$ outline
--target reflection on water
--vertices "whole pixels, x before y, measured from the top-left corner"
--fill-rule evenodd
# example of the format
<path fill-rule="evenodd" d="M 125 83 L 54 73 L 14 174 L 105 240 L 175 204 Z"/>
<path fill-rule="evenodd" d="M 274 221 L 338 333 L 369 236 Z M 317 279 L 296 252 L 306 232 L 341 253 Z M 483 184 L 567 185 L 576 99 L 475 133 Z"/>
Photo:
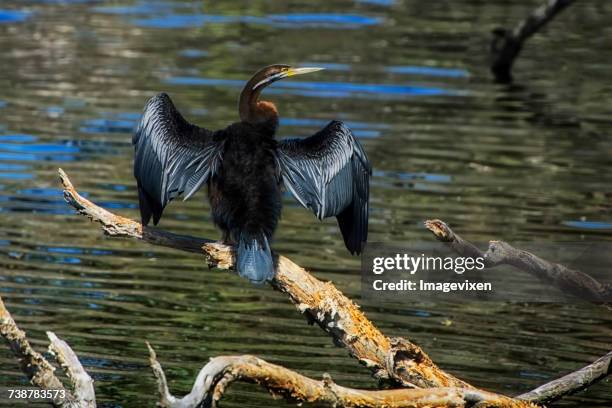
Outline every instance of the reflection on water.
<path fill-rule="evenodd" d="M 475 242 L 499 237 L 511 241 L 591 241 L 611 239 L 612 165 L 610 57 L 607 47 L 612 3 L 585 0 L 529 42 L 516 66 L 516 86 L 492 84 L 482 53 L 491 27 L 516 21 L 530 10 L 534 2 L 442 2 L 358 0 L 320 2 L 223 2 L 63 0 L 3 1 L 0 18 L 0 293 L 32 339 L 44 339 L 44 330 L 53 330 L 72 344 L 96 379 L 97 393 L 107 405 L 135 406 L 152 405 L 156 388 L 146 366 L 145 338 L 155 345 L 177 393 L 188 391 L 199 367 L 214 355 L 251 353 L 315 377 L 326 371 L 342 385 L 374 387 L 369 374 L 318 330 L 307 325 L 282 295 L 250 285 L 232 274 L 207 270 L 201 257 L 107 237 L 65 205 L 57 182 L 56 167 L 63 166 L 84 195 L 126 216 L 138 217 L 132 169 L 131 132 L 148 97 L 166 90 L 188 119 L 214 129 L 237 120 L 236 98 L 245 79 L 261 66 L 279 62 L 328 68 L 309 77 L 278 82 L 264 92 L 277 103 L 281 113 L 280 137 L 309 136 L 334 118 L 346 121 L 363 143 L 373 164 L 370 240 L 401 243 L 431 239 L 421 224 L 426 218 L 441 218 Z M 409 337 L 423 346 L 443 368 L 488 389 L 513 395 L 584 364 L 611 349 L 612 317 L 594 306 L 430 303 L 397 306 L 368 303 L 363 309 L 387 334 Z M 320 223 L 288 197 L 274 247 L 357 299 L 359 291 L 359 260 L 347 254 L 334 221 Z M 190 201 L 172 203 L 160 225 L 174 232 L 217 238 L 201 193 Z M 225 406 L 270 406 L 269 398 L 252 386 L 233 387 Z M 570 399 L 567 406 L 609 407 L 609 383 Z M 0 348 L 1 384 L 25 384 L 8 350 Z"/>

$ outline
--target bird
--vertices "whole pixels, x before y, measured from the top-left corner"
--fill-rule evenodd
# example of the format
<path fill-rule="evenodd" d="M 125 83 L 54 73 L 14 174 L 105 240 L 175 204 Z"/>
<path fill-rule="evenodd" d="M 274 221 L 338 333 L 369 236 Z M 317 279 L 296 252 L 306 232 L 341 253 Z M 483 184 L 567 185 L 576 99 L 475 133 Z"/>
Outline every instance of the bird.
<path fill-rule="evenodd" d="M 270 244 L 280 217 L 283 191 L 289 191 L 301 206 L 311 209 L 319 220 L 335 215 L 348 252 L 360 255 L 368 233 L 369 180 L 372 173 L 371 165 L 362 146 L 346 124 L 334 120 L 310 137 L 277 140 L 275 136 L 279 125 L 279 112 L 271 101 L 260 100 L 261 93 L 268 85 L 285 78 L 319 71 L 323 68 L 274 64 L 258 70 L 244 86 L 238 101 L 239 120 L 223 129 L 213 131 L 190 123 L 182 116 L 166 93 L 157 94 L 147 102 L 132 139 L 135 151 L 134 174 L 137 184 L 142 225 L 148 225 L 151 219 L 157 225 L 167 204 L 182 195 L 185 201 L 202 187 L 207 186 L 213 223 L 223 232 L 223 242 L 235 246 L 235 267 L 240 275 L 258 285 L 271 280 L 275 277 L 275 267 Z"/>

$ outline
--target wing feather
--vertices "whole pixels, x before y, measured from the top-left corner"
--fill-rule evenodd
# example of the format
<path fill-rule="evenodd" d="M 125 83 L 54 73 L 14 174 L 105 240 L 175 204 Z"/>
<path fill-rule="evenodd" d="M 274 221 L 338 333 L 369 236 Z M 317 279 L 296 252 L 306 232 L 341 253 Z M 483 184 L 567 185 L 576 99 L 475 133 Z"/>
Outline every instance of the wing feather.
<path fill-rule="evenodd" d="M 152 215 L 155 225 L 159 220 L 165 206 L 172 200 L 184 193 L 186 199 L 192 196 L 207 180 L 215 170 L 221 158 L 222 146 L 222 134 L 189 124 L 175 107 L 168 95 L 162 93 L 150 99 L 145 107 L 143 115 L 132 139 L 135 150 L 134 175 L 138 184 L 141 216 L 143 224 L 147 225 Z"/>
<path fill-rule="evenodd" d="M 360 253 L 362 244 L 367 241 L 369 186 L 369 178 L 371 174 L 371 166 L 363 149 L 348 127 L 337 121 L 333 121 L 313 136 L 303 139 L 289 139 L 279 142 L 278 159 L 281 176 L 286 187 L 301 205 L 311 209 L 319 219 L 336 216 L 347 247 L 351 253 Z"/>

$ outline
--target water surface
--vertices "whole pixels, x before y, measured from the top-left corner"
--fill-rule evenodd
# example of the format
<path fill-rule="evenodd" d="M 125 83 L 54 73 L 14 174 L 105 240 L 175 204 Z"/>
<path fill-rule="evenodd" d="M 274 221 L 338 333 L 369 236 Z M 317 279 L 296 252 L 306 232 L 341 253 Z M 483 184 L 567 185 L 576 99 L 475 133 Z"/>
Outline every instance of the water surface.
<path fill-rule="evenodd" d="M 237 118 L 236 102 L 241 85 L 257 68 L 272 63 L 324 66 L 327 71 L 277 83 L 265 92 L 281 109 L 280 137 L 308 136 L 334 118 L 348 122 L 362 142 L 373 164 L 370 240 L 399 243 L 431 239 L 421 224 L 427 218 L 442 218 L 471 240 L 611 241 L 612 237 L 612 103 L 611 2 L 581 0 L 529 43 L 515 69 L 516 83 L 512 86 L 493 84 L 486 68 L 487 37 L 493 27 L 518 21 L 539 1 L 440 2 L 404 1 L 243 2 L 4 0 L 0 18 L 0 295 L 39 349 L 45 349 L 44 330 L 52 330 L 71 344 L 95 378 L 98 397 L 108 406 L 154 406 L 156 387 L 147 367 L 145 338 L 155 346 L 176 395 L 188 391 L 200 366 L 216 355 L 250 353 L 318 378 L 326 371 L 341 385 L 369 388 L 376 386 L 370 375 L 319 329 L 308 325 L 283 295 L 251 285 L 230 273 L 206 269 L 202 257 L 106 236 L 64 204 L 55 171 L 62 166 L 82 193 L 120 214 L 137 218 L 135 182 L 132 178 L 130 134 L 148 97 L 165 90 L 190 120 L 211 128 L 223 127 Z M 595 306 L 538 304 L 418 304 L 396 306 L 367 303 L 363 310 L 385 333 L 417 341 L 445 369 L 477 385 L 513 396 L 591 361 L 611 350 L 612 316 Z M 288 197 L 274 247 L 359 301 L 359 260 L 347 254 L 334 221 L 320 223 Z M 218 238 L 202 194 L 189 201 L 173 203 L 166 211 L 160 227 L 176 232 Z M 247 407 L 286 406 L 253 386 L 239 385 L 231 389 L 224 406 Z M 609 407 L 612 393 L 608 381 L 562 403 L 566 407 Z M 5 385 L 25 385 L 16 363 L 5 347 L 0 349 L 0 382 Z"/>

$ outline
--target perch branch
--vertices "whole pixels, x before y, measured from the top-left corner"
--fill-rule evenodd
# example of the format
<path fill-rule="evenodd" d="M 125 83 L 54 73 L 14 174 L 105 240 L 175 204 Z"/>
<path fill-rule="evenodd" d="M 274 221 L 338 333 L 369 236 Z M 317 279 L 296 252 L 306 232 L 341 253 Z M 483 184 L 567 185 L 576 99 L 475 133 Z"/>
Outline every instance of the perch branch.
<path fill-rule="evenodd" d="M 547 0 L 546 3 L 537 8 L 525 19 L 515 26 L 511 31 L 501 27 L 493 30 L 493 39 L 491 45 L 491 55 L 492 57 L 491 70 L 498 82 L 512 82 L 512 76 L 511 72 L 513 63 L 518 56 L 526 40 L 542 28 L 560 12 L 570 5 L 574 0 Z"/>
<path fill-rule="evenodd" d="M 376 327 L 354 303 L 340 292 L 332 283 L 319 280 L 284 256 L 278 256 L 276 275 L 271 284 L 273 288 L 288 295 L 299 311 L 305 315 L 311 322 L 315 322 L 325 331 L 331 335 L 337 344 L 346 348 L 352 356 L 371 369 L 376 378 L 409 387 L 449 387 L 472 388 L 469 384 L 440 369 L 421 348 L 405 339 L 387 337 Z M 135 238 L 154 244 L 192 252 L 204 252 L 210 265 L 222 269 L 227 269 L 233 266 L 233 249 L 228 246 L 204 239 L 168 233 L 159 229 L 143 226 L 138 222 L 111 213 L 81 196 L 76 190 L 65 173 L 60 168 L 59 173 L 64 189 L 65 200 L 80 213 L 101 224 L 103 229 L 108 235 Z"/>
<path fill-rule="evenodd" d="M 612 302 L 612 287 L 597 280 L 584 272 L 574 270 L 560 264 L 549 262 L 529 252 L 515 248 L 503 241 L 490 241 L 487 251 L 483 251 L 454 232 L 447 224 L 440 220 L 427 220 L 424 225 L 438 240 L 447 244 L 457 253 L 462 256 L 479 257 L 484 258 L 485 266 L 490 267 L 506 264 L 527 272 L 533 275 L 542 281 L 556 287 L 564 293 L 586 299 L 596 303 L 603 303 Z"/>
<path fill-rule="evenodd" d="M 527 408 L 538 407 L 530 402 L 517 400 L 496 394 L 472 389 L 458 388 L 402 389 L 384 390 L 359 390 L 336 385 L 326 373 L 321 381 L 306 377 L 286 368 L 269 363 L 253 356 L 222 356 L 211 359 L 200 371 L 196 378 L 191 392 L 182 398 L 176 398 L 169 392 L 165 375 L 152 347 L 147 343 L 150 355 L 150 364 L 158 383 L 160 394 L 160 406 L 164 408 L 178 408 L 215 407 L 230 385 L 237 380 L 261 385 L 275 396 L 281 396 L 290 402 L 323 404 L 335 407 L 405 408 L 483 407 Z"/>
<path fill-rule="evenodd" d="M 96 408 L 95 395 L 92 386 L 76 379 L 84 378 L 83 375 L 89 377 L 84 371 L 77 357 L 69 346 L 52 333 L 48 332 L 51 343 L 50 347 L 56 354 L 61 365 L 66 368 L 73 387 L 73 392 L 67 390 L 55 374 L 55 368 L 39 353 L 32 348 L 24 332 L 20 330 L 0 297 L 0 333 L 6 340 L 13 353 L 20 363 L 21 368 L 32 384 L 43 390 L 59 391 L 53 394 L 53 405 L 59 408 Z"/>

